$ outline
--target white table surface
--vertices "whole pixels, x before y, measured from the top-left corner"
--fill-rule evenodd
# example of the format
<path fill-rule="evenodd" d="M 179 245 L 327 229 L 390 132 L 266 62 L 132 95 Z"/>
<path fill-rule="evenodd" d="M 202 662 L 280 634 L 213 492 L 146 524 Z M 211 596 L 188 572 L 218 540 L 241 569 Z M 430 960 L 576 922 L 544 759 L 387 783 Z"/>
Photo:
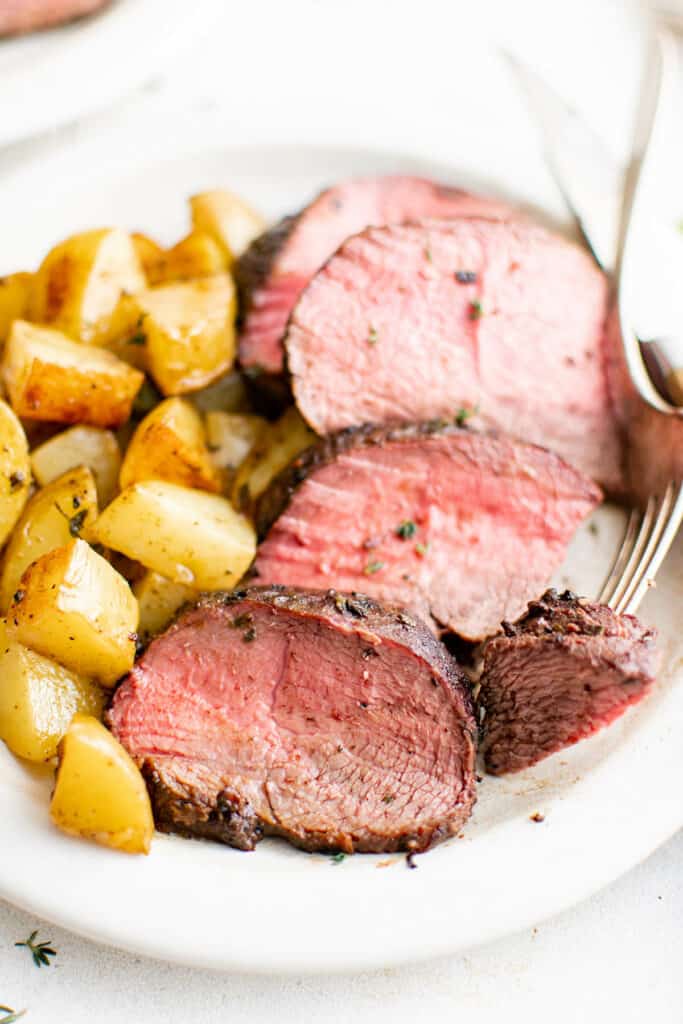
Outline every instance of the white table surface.
<path fill-rule="evenodd" d="M 528 197 L 562 209 L 542 161 L 531 125 L 497 55 L 501 44 L 525 58 L 572 100 L 618 155 L 626 153 L 640 74 L 646 22 L 636 0 L 469 0 L 337 0 L 252 1 L 226 7 L 222 26 L 178 60 L 169 74 L 106 113 L 0 152 L 0 173 L 5 199 L 22 175 L 49 157 L 68 175 L 70 147 L 86 140 L 106 158 L 114 145 L 143 143 L 160 155 L 173 149 L 167 126 L 173 117 L 180 133 L 213 128 L 224 141 L 289 140 L 391 144 L 404 151 L 435 152 L 465 166 L 490 166 L 495 176 L 512 161 L 525 160 Z M 244 1021 L 409 1021 L 418 1016 L 454 1019 L 466 1011 L 470 1024 L 498 1021 L 564 1024 L 599 1021 L 679 1023 L 683 1018 L 683 897 L 681 883 L 683 832 L 635 870 L 586 903 L 530 931 L 430 965 L 355 976 L 266 978 L 216 974 L 170 966 L 99 947 L 0 903 L 0 1004 L 29 1009 L 25 1019 L 33 1024 L 97 1022 Z M 26 951 L 12 946 L 36 928 L 59 950 L 54 966 L 37 971 Z"/>

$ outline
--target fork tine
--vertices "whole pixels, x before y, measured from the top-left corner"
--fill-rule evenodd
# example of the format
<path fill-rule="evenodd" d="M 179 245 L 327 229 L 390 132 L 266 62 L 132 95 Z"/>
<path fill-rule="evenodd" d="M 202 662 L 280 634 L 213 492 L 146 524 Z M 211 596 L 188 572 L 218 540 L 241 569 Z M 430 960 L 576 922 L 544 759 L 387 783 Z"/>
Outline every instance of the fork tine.
<path fill-rule="evenodd" d="M 643 551 L 647 544 L 656 515 L 657 501 L 656 497 L 649 497 L 643 516 L 637 515 L 636 521 L 639 525 L 636 535 L 633 539 L 630 551 L 626 550 L 627 556 L 622 564 L 620 577 L 613 587 L 607 603 L 612 609 L 616 610 L 622 595 L 632 578 L 640 561 Z"/>
<path fill-rule="evenodd" d="M 621 543 L 602 589 L 597 598 L 600 603 L 609 604 L 611 598 L 622 577 L 625 566 L 631 554 L 641 520 L 641 513 L 635 506 L 630 513 Z"/>
<path fill-rule="evenodd" d="M 633 575 L 615 608 L 618 613 L 635 611 L 639 605 L 658 570 L 674 539 L 683 518 L 683 484 L 675 484 L 671 482 L 668 486 L 661 504 L 647 545 Z"/>

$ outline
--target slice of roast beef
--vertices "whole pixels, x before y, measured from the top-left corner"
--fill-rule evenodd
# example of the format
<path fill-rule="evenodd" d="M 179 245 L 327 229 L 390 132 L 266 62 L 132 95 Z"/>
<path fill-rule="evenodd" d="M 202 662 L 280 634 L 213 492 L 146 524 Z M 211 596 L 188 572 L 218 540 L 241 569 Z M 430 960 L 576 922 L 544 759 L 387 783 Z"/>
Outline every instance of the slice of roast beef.
<path fill-rule="evenodd" d="M 486 423 L 529 441 L 550 447 L 611 491 L 618 492 L 622 484 L 622 443 L 608 392 L 603 344 L 608 283 L 584 249 L 529 223 L 471 218 L 369 229 L 347 241 L 312 279 L 293 312 L 285 342 L 295 399 L 303 415 L 318 434 L 326 434 L 358 423 L 421 420 L 435 416 L 450 416 L 461 406 L 477 407 Z"/>
<path fill-rule="evenodd" d="M 50 27 L 82 17 L 109 5 L 112 0 L 1 0 L 0 5 L 0 37 L 19 34 Z"/>
<path fill-rule="evenodd" d="M 349 430 L 321 441 L 295 460 L 266 493 L 257 508 L 257 522 L 262 540 L 253 568 L 258 582 L 367 592 L 378 600 L 400 604 L 429 623 L 449 628 L 470 641 L 496 633 L 502 620 L 520 615 L 529 600 L 541 594 L 565 555 L 566 547 L 579 523 L 594 509 L 601 496 L 598 487 L 552 452 L 513 439 L 438 422 L 426 424 Z"/>
<path fill-rule="evenodd" d="M 454 659 L 423 625 L 398 611 L 383 608 L 365 597 L 271 587 L 251 589 L 204 598 L 155 640 L 117 691 L 108 718 L 109 726 L 144 771 L 159 829 L 215 839 L 248 850 L 264 835 L 281 836 L 307 850 L 375 851 L 421 850 L 459 831 L 474 804 L 475 727 L 469 690 Z"/>
<path fill-rule="evenodd" d="M 658 663 L 654 631 L 643 626 L 633 615 L 617 615 L 606 606 L 585 601 L 568 592 L 559 596 L 551 589 L 540 600 L 529 605 L 526 615 L 514 625 L 504 624 L 504 634 L 489 641 L 485 646 L 480 701 L 485 710 L 483 749 L 487 771 L 499 775 L 519 771 L 605 727 L 645 696 L 653 684 Z"/>
<path fill-rule="evenodd" d="M 496 217 L 510 215 L 510 208 L 495 200 L 473 196 L 458 189 L 409 175 L 348 180 L 323 192 L 299 214 L 286 218 L 257 239 L 237 263 L 236 272 L 241 295 L 242 323 L 239 344 L 239 357 L 243 368 L 278 375 L 283 371 L 283 337 L 288 318 L 300 293 L 313 275 L 345 239 L 371 225 L 398 223 L 421 218 L 480 215 Z"/>

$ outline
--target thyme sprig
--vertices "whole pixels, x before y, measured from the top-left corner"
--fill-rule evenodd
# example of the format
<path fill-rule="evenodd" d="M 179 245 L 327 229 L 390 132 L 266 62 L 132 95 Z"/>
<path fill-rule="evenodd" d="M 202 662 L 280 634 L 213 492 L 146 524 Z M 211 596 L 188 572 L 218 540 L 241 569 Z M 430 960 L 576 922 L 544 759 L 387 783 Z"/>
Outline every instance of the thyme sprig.
<path fill-rule="evenodd" d="M 27 940 L 15 943 L 15 947 L 25 947 L 30 950 L 34 964 L 39 968 L 43 966 L 51 966 L 50 957 L 56 957 L 57 953 L 52 947 L 49 940 L 42 942 L 35 942 L 38 935 L 38 930 L 34 930 Z"/>

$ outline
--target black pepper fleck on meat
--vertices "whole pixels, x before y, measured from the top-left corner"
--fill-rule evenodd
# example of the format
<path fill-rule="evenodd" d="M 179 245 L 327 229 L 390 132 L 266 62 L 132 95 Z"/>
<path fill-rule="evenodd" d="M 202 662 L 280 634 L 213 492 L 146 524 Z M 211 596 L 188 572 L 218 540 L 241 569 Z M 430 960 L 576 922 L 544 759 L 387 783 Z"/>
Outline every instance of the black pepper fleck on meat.
<path fill-rule="evenodd" d="M 457 270 L 454 275 L 457 282 L 461 284 L 467 284 L 476 283 L 477 279 L 477 273 L 473 271 Z"/>

